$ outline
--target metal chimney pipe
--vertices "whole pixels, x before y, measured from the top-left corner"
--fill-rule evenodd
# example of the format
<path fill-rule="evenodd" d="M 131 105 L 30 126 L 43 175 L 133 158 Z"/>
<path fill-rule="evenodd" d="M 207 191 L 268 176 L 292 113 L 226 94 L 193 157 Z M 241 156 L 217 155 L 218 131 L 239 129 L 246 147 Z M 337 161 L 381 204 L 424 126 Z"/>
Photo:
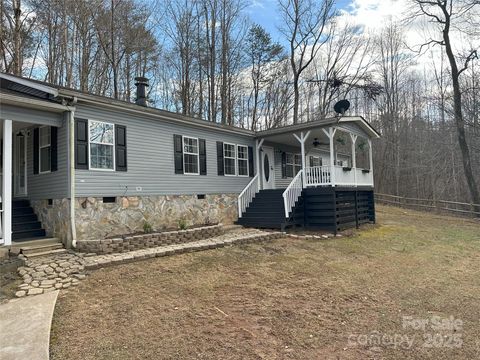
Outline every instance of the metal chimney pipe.
<path fill-rule="evenodd" d="M 148 83 L 149 79 L 145 77 L 135 77 L 135 84 L 137 88 L 136 95 L 136 101 L 135 101 L 137 105 L 145 106 L 146 107 L 147 106 L 146 89 L 149 85 Z"/>

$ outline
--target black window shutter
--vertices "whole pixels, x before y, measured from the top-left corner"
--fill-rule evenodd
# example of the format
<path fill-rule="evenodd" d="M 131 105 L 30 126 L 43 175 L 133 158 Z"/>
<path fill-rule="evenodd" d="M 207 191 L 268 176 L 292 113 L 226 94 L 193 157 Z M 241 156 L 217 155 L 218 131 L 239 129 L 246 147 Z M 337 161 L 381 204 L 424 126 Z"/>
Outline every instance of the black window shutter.
<path fill-rule="evenodd" d="M 175 134 L 173 135 L 174 141 L 174 166 L 175 174 L 182 174 L 184 173 L 183 168 L 183 140 L 181 135 L 177 135 Z"/>
<path fill-rule="evenodd" d="M 207 168 L 206 149 L 206 143 L 205 139 L 199 139 L 199 151 L 200 175 L 207 175 Z"/>
<path fill-rule="evenodd" d="M 287 178 L 286 160 L 287 155 L 286 152 L 282 152 L 281 162 L 282 166 L 282 178 Z"/>
<path fill-rule="evenodd" d="M 253 147 L 249 146 L 248 148 L 248 152 L 249 170 L 249 176 L 252 177 L 254 176 L 254 160 Z"/>
<path fill-rule="evenodd" d="M 39 171 L 39 128 L 35 128 L 33 132 L 33 173 L 38 175 Z"/>
<path fill-rule="evenodd" d="M 127 144 L 126 131 L 126 127 L 122 125 L 115 125 L 115 153 L 116 167 L 116 171 L 127 171 Z"/>
<path fill-rule="evenodd" d="M 76 119 L 75 126 L 75 169 L 87 169 L 88 171 L 89 165 L 88 167 L 89 162 L 88 161 L 89 157 L 88 150 L 88 120 L 84 119 Z"/>
<path fill-rule="evenodd" d="M 224 157 L 223 146 L 223 142 L 217 142 L 217 165 L 218 175 L 223 176 L 224 174 Z"/>
<path fill-rule="evenodd" d="M 51 138 L 51 171 L 57 171 L 58 169 L 58 128 L 53 126 L 51 128 L 50 126 Z"/>

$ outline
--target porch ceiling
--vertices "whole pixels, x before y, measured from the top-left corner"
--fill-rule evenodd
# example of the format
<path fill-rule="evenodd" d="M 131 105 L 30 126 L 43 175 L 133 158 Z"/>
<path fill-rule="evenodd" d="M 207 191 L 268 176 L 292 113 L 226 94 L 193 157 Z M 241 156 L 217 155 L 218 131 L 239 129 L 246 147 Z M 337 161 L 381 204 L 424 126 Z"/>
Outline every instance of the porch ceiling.
<path fill-rule="evenodd" d="M 34 126 L 36 125 L 32 123 L 20 122 L 13 121 L 12 126 L 12 133 L 14 134 L 21 130 Z M 4 126 L 0 126 L 0 138 L 3 139 L 3 127 Z M 1 121 L 0 120 L 0 125 L 1 125 Z"/>
<path fill-rule="evenodd" d="M 300 131 L 296 132 L 292 132 L 284 133 L 262 137 L 265 141 L 275 143 L 287 145 L 297 147 L 301 146 L 300 145 L 299 141 L 295 138 L 293 134 L 299 135 Z M 310 134 L 306 142 L 306 146 L 308 147 L 313 144 L 314 139 L 317 138 L 320 143 L 324 145 L 328 146 L 329 142 L 328 138 L 323 131 L 322 128 L 313 128 L 315 129 L 305 130 L 304 133 L 310 130 Z"/>

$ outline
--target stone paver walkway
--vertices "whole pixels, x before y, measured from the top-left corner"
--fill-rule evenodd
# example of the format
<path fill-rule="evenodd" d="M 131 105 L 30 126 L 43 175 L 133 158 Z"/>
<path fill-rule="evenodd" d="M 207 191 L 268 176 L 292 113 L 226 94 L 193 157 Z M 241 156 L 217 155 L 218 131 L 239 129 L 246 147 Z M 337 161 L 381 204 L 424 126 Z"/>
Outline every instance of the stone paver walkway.
<path fill-rule="evenodd" d="M 4 304 L 0 305 L 0 327 L 1 331 L 0 342 L 0 359 L 5 360 L 49 360 L 49 342 L 51 325 L 56 301 L 58 294 L 58 290 L 38 296 L 19 299 L 14 299 Z"/>
<path fill-rule="evenodd" d="M 19 274 L 23 279 L 23 283 L 19 286 L 19 290 L 15 293 L 17 297 L 21 297 L 29 295 L 38 295 L 56 290 L 70 288 L 68 287 L 78 285 L 79 281 L 85 279 L 85 260 L 86 256 L 84 254 L 70 253 L 64 253 L 49 256 L 35 257 L 30 259 L 26 258 L 25 265 L 17 269 Z"/>
<path fill-rule="evenodd" d="M 146 259 L 188 252 L 212 249 L 229 245 L 271 240 L 286 236 L 283 232 L 270 232 L 253 229 L 242 229 L 233 231 L 227 233 L 213 238 L 175 245 L 166 246 L 137 250 L 126 253 L 122 253 L 94 256 L 85 258 L 85 269 L 96 269 L 105 266 L 119 264 Z"/>

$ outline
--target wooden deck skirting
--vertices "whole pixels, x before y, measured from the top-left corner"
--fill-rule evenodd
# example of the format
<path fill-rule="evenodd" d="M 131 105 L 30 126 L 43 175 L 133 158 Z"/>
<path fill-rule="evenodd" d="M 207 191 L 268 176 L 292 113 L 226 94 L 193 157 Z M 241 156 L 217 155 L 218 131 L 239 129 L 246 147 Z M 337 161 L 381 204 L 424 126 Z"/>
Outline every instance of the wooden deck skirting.
<path fill-rule="evenodd" d="M 383 204 L 404 207 L 423 211 L 430 210 L 440 212 L 447 212 L 459 216 L 478 217 L 480 216 L 480 212 L 475 209 L 480 208 L 480 204 L 467 203 L 435 199 L 425 199 L 405 197 L 387 194 L 375 193 L 375 201 Z"/>

